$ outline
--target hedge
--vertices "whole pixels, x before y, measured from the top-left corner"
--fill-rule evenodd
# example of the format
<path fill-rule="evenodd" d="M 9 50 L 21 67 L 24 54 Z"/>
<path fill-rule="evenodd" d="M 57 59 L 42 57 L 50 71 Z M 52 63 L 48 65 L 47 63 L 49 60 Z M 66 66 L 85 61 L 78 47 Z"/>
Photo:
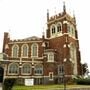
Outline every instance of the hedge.
<path fill-rule="evenodd" d="M 85 78 L 87 79 L 82 79 L 78 78 L 80 79 L 75 79 L 76 84 L 83 85 L 90 85 L 90 79 Z"/>

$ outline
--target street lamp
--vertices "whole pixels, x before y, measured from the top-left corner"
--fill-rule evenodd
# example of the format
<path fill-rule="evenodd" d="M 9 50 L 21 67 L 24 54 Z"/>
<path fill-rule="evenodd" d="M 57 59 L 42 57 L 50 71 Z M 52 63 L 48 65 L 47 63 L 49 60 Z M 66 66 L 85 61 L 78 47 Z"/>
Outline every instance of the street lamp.
<path fill-rule="evenodd" d="M 66 59 L 64 59 L 63 66 L 64 67 L 63 74 L 63 80 L 64 86 L 64 90 L 66 90 L 66 83 L 65 72 L 65 65 Z"/>
<path fill-rule="evenodd" d="M 63 75 L 63 80 L 64 86 L 64 90 L 66 90 L 66 84 L 65 73 Z"/>

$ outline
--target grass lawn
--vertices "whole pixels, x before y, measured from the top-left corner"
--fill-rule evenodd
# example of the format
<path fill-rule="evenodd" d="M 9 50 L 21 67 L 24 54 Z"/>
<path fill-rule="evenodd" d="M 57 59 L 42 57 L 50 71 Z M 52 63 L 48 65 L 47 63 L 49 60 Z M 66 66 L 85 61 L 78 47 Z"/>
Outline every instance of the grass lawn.
<path fill-rule="evenodd" d="M 59 90 L 59 88 L 63 88 L 65 86 L 61 85 L 36 85 L 32 86 L 14 86 L 12 90 L 50 90 L 58 88 Z M 67 85 L 67 88 L 79 88 L 82 87 L 80 88 L 86 87 L 90 87 L 90 86 L 78 85 Z"/>
<path fill-rule="evenodd" d="M 49 90 L 53 88 L 63 88 L 63 85 L 35 85 L 33 86 L 14 86 L 12 90 Z"/>

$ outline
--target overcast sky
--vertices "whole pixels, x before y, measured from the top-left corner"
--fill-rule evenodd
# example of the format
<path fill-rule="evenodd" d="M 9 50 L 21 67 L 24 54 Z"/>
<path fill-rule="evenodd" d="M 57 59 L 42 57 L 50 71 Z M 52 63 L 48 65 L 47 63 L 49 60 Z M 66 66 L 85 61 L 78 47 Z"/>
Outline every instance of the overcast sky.
<path fill-rule="evenodd" d="M 60 12 L 62 12 L 63 2 L 64 1 L 65 1 L 67 10 L 67 14 L 68 13 L 71 15 L 75 14 L 77 22 L 77 27 L 79 40 L 81 55 L 82 62 L 84 62 L 88 63 L 89 67 L 90 67 L 90 34 L 89 35 L 90 29 L 90 21 L 89 23 L 90 17 L 90 5 L 89 0 L 0 0 L 0 43 L 0 52 L 2 52 L 3 34 L 5 32 L 9 32 L 10 34 L 11 39 L 17 39 L 26 38 L 32 36 L 39 36 L 41 37 L 43 30 L 45 33 L 46 27 L 46 19 L 47 9 L 49 9 L 50 15 L 51 16 Z"/>

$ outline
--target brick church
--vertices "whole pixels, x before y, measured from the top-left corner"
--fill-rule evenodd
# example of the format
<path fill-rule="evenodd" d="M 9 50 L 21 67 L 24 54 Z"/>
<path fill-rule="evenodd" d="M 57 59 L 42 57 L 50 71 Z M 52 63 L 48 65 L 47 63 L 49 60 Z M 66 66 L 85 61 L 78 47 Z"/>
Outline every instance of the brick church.
<path fill-rule="evenodd" d="M 79 47 L 78 32 L 76 26 L 76 21 L 75 16 L 71 16 L 66 12 L 66 8 L 64 3 L 63 7 L 63 11 L 60 13 L 51 17 L 49 15 L 49 11 L 47 11 L 47 23 L 46 36 L 43 34 L 41 38 L 36 36 L 33 36 L 22 39 L 12 40 L 11 41 L 9 33 L 7 32 L 4 33 L 3 48 L 3 52 L 5 56 L 2 62 L 4 70 L 4 79 L 9 78 L 15 78 L 18 83 L 24 84 L 26 80 L 28 80 L 32 79 L 34 84 L 49 84 L 62 83 L 64 79 L 65 79 L 67 83 L 70 79 L 77 75 L 81 75 L 81 63 Z"/>

